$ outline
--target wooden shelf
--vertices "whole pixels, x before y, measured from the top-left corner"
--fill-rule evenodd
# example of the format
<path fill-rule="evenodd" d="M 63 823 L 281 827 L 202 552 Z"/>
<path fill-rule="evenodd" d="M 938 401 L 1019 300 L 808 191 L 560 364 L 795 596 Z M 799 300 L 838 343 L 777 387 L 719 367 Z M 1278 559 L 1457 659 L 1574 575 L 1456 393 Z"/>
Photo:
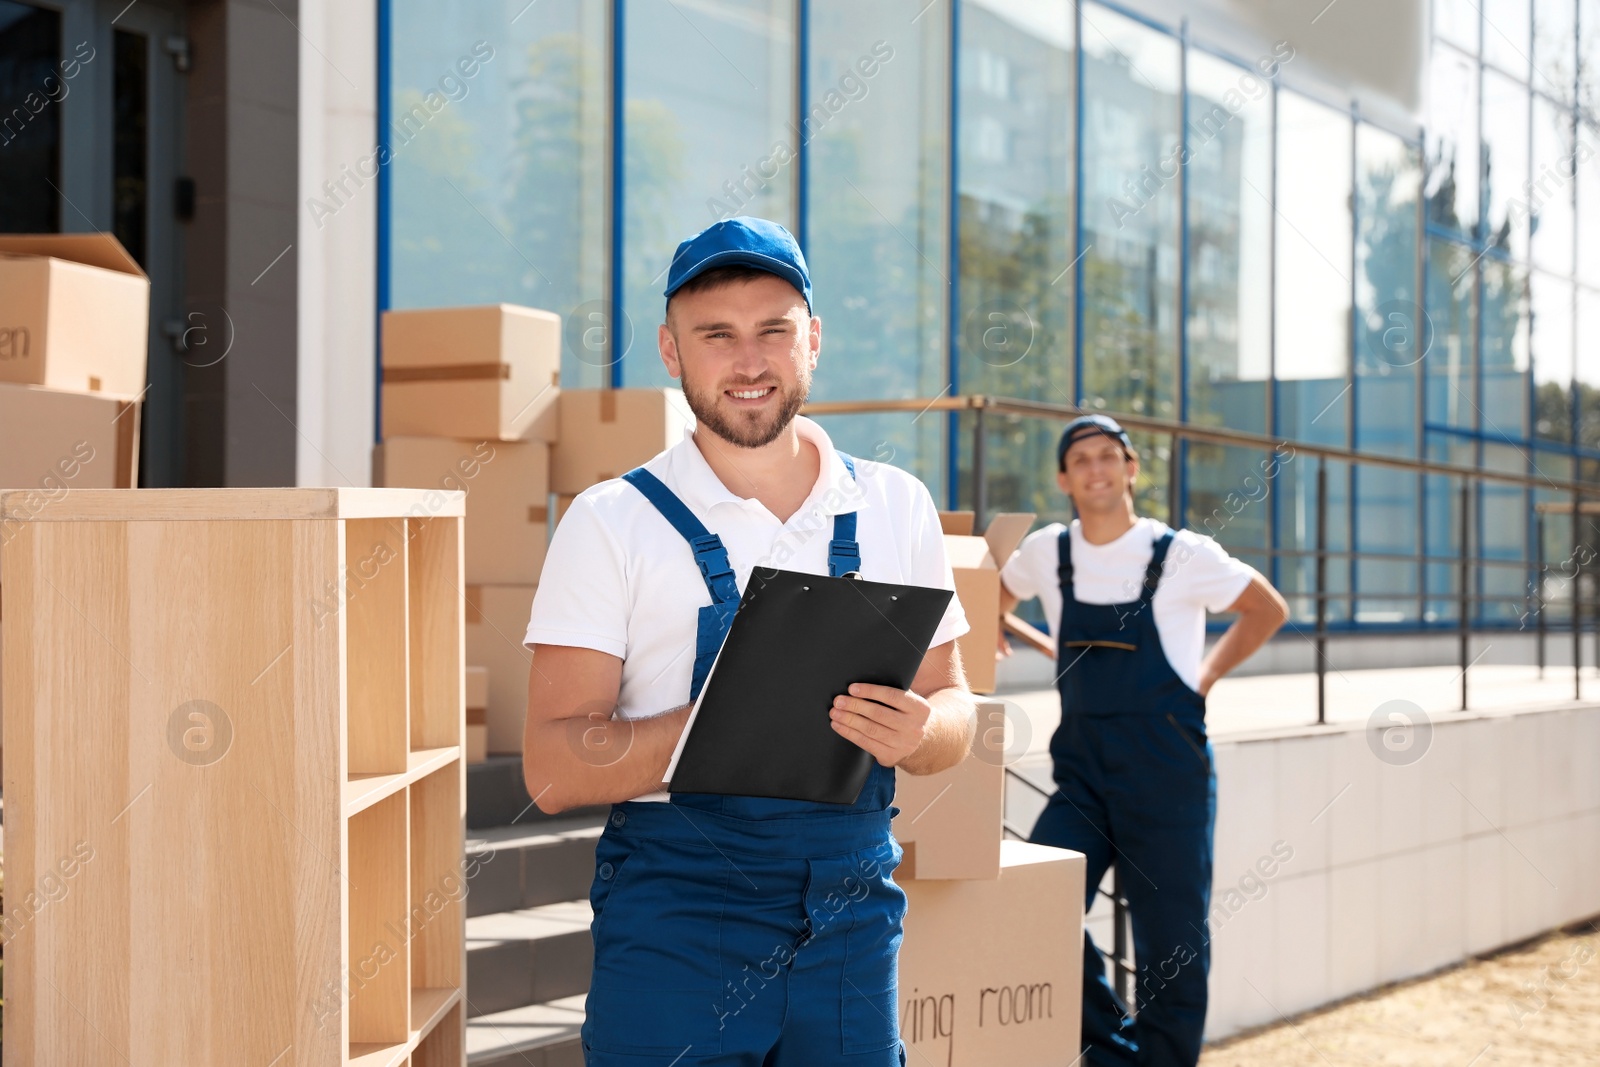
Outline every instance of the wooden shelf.
<path fill-rule="evenodd" d="M 407 1058 L 461 999 L 463 991 L 453 988 L 427 988 L 413 990 L 411 997 L 412 1030 L 407 1042 L 391 1044 L 371 1043 L 351 1043 L 349 1052 L 348 1067 L 397 1067 L 404 1064 Z"/>
<path fill-rule="evenodd" d="M 382 518 L 421 514 L 443 519 L 465 515 L 465 496 L 463 492 L 431 489 L 330 487 L 316 488 L 139 489 L 135 499 L 124 489 L 76 489 L 53 500 L 49 508 L 36 507 L 37 489 L 0 492 L 0 518 L 21 521 L 263 521 Z"/>
<path fill-rule="evenodd" d="M 0 494 L 9 539 L 0 566 L 5 591 L 3 695 L 6 793 L 25 798 L 6 827 L 7 875 L 24 887 L 58 876 L 71 880 L 71 895 L 36 914 L 8 946 L 7 1063 L 81 1063 L 92 1037 L 77 1006 L 92 1005 L 100 1018 L 129 1020 L 165 1064 L 276 1063 L 298 1067 L 465 1067 L 463 602 L 460 491 L 376 489 L 76 490 L 40 510 L 30 494 Z M 251 974 L 251 984 L 216 980 L 225 974 Z M 68 875 L 98 854 L 87 875 Z"/>
<path fill-rule="evenodd" d="M 408 754 L 406 771 L 393 774 L 350 774 L 343 790 L 344 813 L 347 818 L 363 810 L 447 765 L 460 756 L 461 746 L 452 745 L 438 748 L 415 750 Z"/>

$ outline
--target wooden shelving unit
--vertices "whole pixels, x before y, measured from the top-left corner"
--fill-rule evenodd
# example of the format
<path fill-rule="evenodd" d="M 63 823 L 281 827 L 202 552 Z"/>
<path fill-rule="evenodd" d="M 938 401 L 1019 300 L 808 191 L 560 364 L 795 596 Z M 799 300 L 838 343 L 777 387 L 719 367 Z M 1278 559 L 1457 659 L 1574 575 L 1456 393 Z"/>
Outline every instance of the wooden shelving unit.
<path fill-rule="evenodd" d="M 72 490 L 40 508 L 38 493 L 0 493 L 4 737 L 6 994 L 4 1067 L 235 1065 L 242 1067 L 461 1067 L 465 1064 L 465 798 L 461 493 L 394 489 Z"/>

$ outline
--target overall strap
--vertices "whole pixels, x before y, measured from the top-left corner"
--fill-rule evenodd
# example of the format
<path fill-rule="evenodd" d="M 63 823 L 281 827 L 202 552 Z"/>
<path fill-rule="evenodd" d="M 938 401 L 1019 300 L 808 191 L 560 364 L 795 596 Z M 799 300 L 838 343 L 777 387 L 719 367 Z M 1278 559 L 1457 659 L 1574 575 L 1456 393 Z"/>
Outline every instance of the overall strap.
<path fill-rule="evenodd" d="M 860 568 L 860 551 L 856 537 L 857 513 L 838 513 L 834 517 L 833 536 L 829 543 L 828 560 L 829 576 L 841 577 L 851 572 L 858 572 Z M 853 458 L 842 452 L 836 451 L 853 479 L 857 476 Z"/>
<path fill-rule="evenodd" d="M 1058 577 L 1064 602 L 1074 600 L 1073 589 L 1073 566 L 1071 557 L 1070 526 L 1063 528 L 1058 537 Z"/>
<path fill-rule="evenodd" d="M 725 547 L 717 535 L 708 531 L 683 502 L 655 476 L 640 466 L 624 474 L 622 478 L 637 488 L 688 542 L 714 604 L 737 604 L 741 598 Z"/>
<path fill-rule="evenodd" d="M 1173 531 L 1169 529 L 1153 542 L 1151 560 L 1147 566 L 1140 599 L 1147 602 L 1153 597 L 1161 579 L 1165 560 L 1174 537 Z"/>

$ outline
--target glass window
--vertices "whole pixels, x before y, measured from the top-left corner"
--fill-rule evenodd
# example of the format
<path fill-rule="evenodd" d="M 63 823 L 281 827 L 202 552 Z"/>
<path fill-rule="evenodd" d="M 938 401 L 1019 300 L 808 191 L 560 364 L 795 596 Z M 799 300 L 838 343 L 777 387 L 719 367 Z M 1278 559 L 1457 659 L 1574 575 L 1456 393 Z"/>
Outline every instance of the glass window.
<path fill-rule="evenodd" d="M 1044 7 L 1024 0 L 963 0 L 961 14 L 959 131 L 960 231 L 959 390 L 1071 403 L 1072 398 L 1073 224 L 1074 21 L 1070 5 Z M 1055 483 L 1054 450 L 1061 426 L 1047 419 L 998 420 L 990 416 L 986 452 L 988 496 L 985 510 L 1026 510 L 1066 518 L 1067 502 Z M 970 506 L 971 415 L 962 415 L 960 469 L 968 475 L 960 496 Z"/>
<path fill-rule="evenodd" d="M 1187 475 L 1185 486 L 1187 511 L 1184 526 L 1214 538 L 1234 555 L 1266 574 L 1271 572 L 1267 552 L 1269 507 L 1288 452 L 1272 453 L 1192 441 L 1184 444 Z"/>
<path fill-rule="evenodd" d="M 0 232 L 56 232 L 61 228 L 59 206 L 61 131 L 61 107 L 51 103 L 69 92 L 69 83 L 61 80 L 61 13 L 9 0 L 0 0 L 0 100 L 8 111 L 0 114 L 0 152 L 4 152 L 5 194 L 0 197 Z"/>
<path fill-rule="evenodd" d="M 1524 186 L 1528 179 L 1529 130 L 1529 94 L 1526 88 L 1491 70 L 1483 73 L 1483 161 L 1485 212 L 1485 237 L 1490 244 L 1520 259 L 1526 258 L 1529 222 Z"/>
<path fill-rule="evenodd" d="M 1529 67 L 1531 17 L 1529 0 L 1483 0 L 1483 59 L 1514 75 L 1520 80 L 1527 81 Z"/>
<path fill-rule="evenodd" d="M 1600 130 L 1586 122 L 1578 127 L 1579 144 L 1575 155 L 1577 214 L 1575 229 L 1577 233 L 1577 273 L 1582 280 L 1590 284 L 1600 285 Z"/>
<path fill-rule="evenodd" d="M 823 346 L 812 394 L 814 399 L 934 397 L 948 388 L 947 293 L 949 289 L 947 231 L 949 17 L 937 8 L 918 18 L 927 0 L 885 0 L 870 4 L 837 0 L 812 0 L 807 102 L 802 119 L 807 144 L 808 217 L 802 238 L 813 278 L 815 311 L 823 319 Z M 934 413 L 833 416 L 822 421 L 842 449 L 911 469 L 946 501 L 946 418 Z"/>
<path fill-rule="evenodd" d="M 498 7 L 441 7 L 420 0 L 397 0 L 393 15 L 391 92 L 391 304 L 396 307 L 469 305 L 504 301 L 556 311 L 564 318 L 563 384 L 599 386 L 610 359 L 604 299 L 606 291 L 606 10 L 602 0 L 547 0 L 517 13 Z M 352 160 L 350 173 L 360 173 L 361 162 Z"/>
<path fill-rule="evenodd" d="M 1424 538 L 1425 553 L 1430 558 L 1424 569 L 1426 599 L 1423 618 L 1425 623 L 1452 624 L 1460 617 L 1459 606 L 1461 535 L 1461 486 L 1458 478 L 1426 474 L 1423 478 Z M 1471 441 L 1457 435 L 1431 432 L 1427 434 L 1426 449 L 1428 458 L 1435 462 L 1471 467 L 1476 466 L 1476 447 Z"/>
<path fill-rule="evenodd" d="M 1480 557 L 1486 561 L 1479 568 L 1479 595 L 1483 598 L 1475 613 L 1480 620 L 1499 623 L 1515 623 L 1526 609 L 1526 593 L 1530 502 L 1527 487 L 1487 479 L 1480 483 L 1476 492 L 1478 536 L 1481 540 Z M 1520 449 L 1505 445 L 1485 444 L 1483 451 L 1483 467 L 1519 475 L 1529 473 L 1529 457 Z"/>
<path fill-rule="evenodd" d="M 1077 269 L 1083 286 L 1083 380 L 1079 386 L 1082 404 L 1168 418 L 1175 416 L 1174 380 L 1177 366 L 1180 157 L 1180 48 L 1177 40 L 1092 4 L 1082 8 L 1084 112 L 1082 138 L 1084 260 Z M 1165 481 L 1166 470 L 1150 469 L 1152 479 Z"/>
<path fill-rule="evenodd" d="M 1357 195 L 1356 288 L 1358 319 L 1355 400 L 1357 449 L 1414 457 L 1419 453 L 1417 377 L 1433 343 L 1433 327 L 1422 311 L 1418 289 L 1418 213 L 1420 209 L 1421 161 L 1419 149 L 1384 131 L 1362 123 L 1357 128 Z"/>
<path fill-rule="evenodd" d="M 1277 189 L 1275 360 L 1279 432 L 1294 439 L 1340 444 L 1347 442 L 1353 239 L 1351 211 L 1353 131 L 1351 117 L 1287 91 L 1278 96 Z"/>
<path fill-rule="evenodd" d="M 1271 362 L 1272 85 L 1256 73 L 1191 49 L 1188 56 L 1188 310 L 1188 420 L 1262 433 L 1266 431 L 1266 386 Z"/>
<path fill-rule="evenodd" d="M 1578 41 L 1579 103 L 1587 112 L 1594 113 L 1600 103 L 1600 0 L 1578 0 Z"/>
<path fill-rule="evenodd" d="M 1476 55 L 1479 47 L 1480 17 L 1478 4 L 1471 0 L 1433 0 L 1433 29 L 1435 34 L 1470 54 Z"/>
<path fill-rule="evenodd" d="M 720 0 L 716 3 L 686 5 L 664 0 L 635 0 L 626 6 L 623 196 L 624 234 L 624 305 L 636 342 L 623 361 L 622 381 L 630 387 L 673 384 L 659 357 L 655 328 L 663 321 L 665 275 L 678 242 L 720 219 L 741 215 L 760 216 L 793 228 L 796 148 L 792 122 L 795 83 L 793 5 L 785 0 Z"/>
<path fill-rule="evenodd" d="M 1534 534 L 1543 529 L 1542 556 L 1535 556 L 1535 562 L 1543 566 L 1528 582 L 1528 602 L 1519 623 L 1519 629 L 1532 629 L 1538 625 L 1540 613 L 1551 627 L 1570 623 L 1574 547 L 1573 524 L 1570 512 L 1550 511 L 1536 514 Z M 1571 480 L 1573 473 L 1572 457 L 1540 450 L 1533 455 L 1535 470 L 1541 475 L 1552 480 Z M 1533 494 L 1536 508 L 1545 505 L 1570 506 L 1571 494 L 1534 485 Z M 1533 542 L 1536 553 L 1540 545 L 1537 540 Z"/>
<path fill-rule="evenodd" d="M 1310 594 L 1316 591 L 1315 551 L 1317 544 L 1317 468 L 1322 461 L 1313 456 L 1296 454 L 1292 460 L 1282 464 L 1273 496 L 1277 508 L 1275 532 L 1280 553 L 1275 584 L 1289 602 L 1292 619 L 1299 624 L 1311 624 L 1315 617 L 1315 601 Z M 1327 461 L 1327 551 L 1334 553 L 1348 553 L 1350 546 L 1350 467 L 1340 461 Z M 1343 594 L 1350 592 L 1350 558 L 1346 555 L 1328 557 L 1326 572 L 1326 593 Z M 1333 623 L 1350 620 L 1351 598 L 1336 594 L 1327 600 L 1326 618 Z"/>
<path fill-rule="evenodd" d="M 1528 357 L 1528 304 L 1525 268 L 1486 256 L 1481 263 L 1482 283 L 1481 306 L 1482 323 L 1481 362 L 1483 373 L 1480 428 L 1486 433 L 1523 441 L 1528 437 L 1529 404 Z"/>
<path fill-rule="evenodd" d="M 1574 381 L 1576 396 L 1578 446 L 1585 449 L 1600 449 L 1600 291 L 1579 286 L 1576 301 L 1576 334 L 1577 338 Z"/>
<path fill-rule="evenodd" d="M 1364 555 L 1354 563 L 1357 592 L 1363 594 L 1356 604 L 1355 619 L 1358 623 L 1388 625 L 1419 620 L 1419 565 L 1415 558 L 1420 546 L 1419 476 L 1411 472 L 1375 466 L 1360 466 L 1353 473 L 1356 491 L 1355 549 Z"/>
<path fill-rule="evenodd" d="M 1572 441 L 1573 286 L 1565 280 L 1535 271 L 1530 278 L 1531 351 L 1535 386 L 1534 409 L 1534 434 L 1548 440 L 1567 442 Z"/>
<path fill-rule="evenodd" d="M 1573 268 L 1574 230 L 1574 130 L 1572 114 L 1557 107 L 1544 98 L 1535 96 L 1533 106 L 1532 166 L 1530 195 L 1532 211 L 1532 257 L 1537 266 L 1562 274 L 1570 274 Z"/>
<path fill-rule="evenodd" d="M 1533 72 L 1531 81 L 1534 88 L 1570 105 L 1573 101 L 1576 54 L 1576 14 L 1574 0 L 1534 0 L 1533 54 Z"/>
<path fill-rule="evenodd" d="M 1454 49 L 1435 43 L 1428 71 L 1428 102 L 1426 127 L 1428 222 L 1464 234 L 1470 233 L 1478 221 L 1478 66 Z"/>
<path fill-rule="evenodd" d="M 1429 239 L 1425 309 L 1433 330 L 1432 346 L 1422 364 L 1424 369 L 1426 422 L 1430 426 L 1476 428 L 1477 422 L 1474 394 L 1475 316 L 1476 277 L 1473 253 L 1466 247 L 1446 240 Z"/>

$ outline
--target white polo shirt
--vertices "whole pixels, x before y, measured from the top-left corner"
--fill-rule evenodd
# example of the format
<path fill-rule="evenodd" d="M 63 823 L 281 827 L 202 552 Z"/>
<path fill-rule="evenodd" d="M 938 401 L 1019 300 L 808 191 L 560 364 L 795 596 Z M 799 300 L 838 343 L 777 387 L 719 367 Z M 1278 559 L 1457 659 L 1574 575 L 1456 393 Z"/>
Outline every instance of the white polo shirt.
<path fill-rule="evenodd" d="M 577 496 L 556 526 L 533 602 L 525 643 L 588 647 L 623 658 L 618 714 L 630 719 L 654 716 L 689 702 L 699 609 L 712 601 L 688 543 L 636 487 L 618 478 L 596 484 Z M 936 507 L 924 483 L 898 467 L 855 458 L 856 478 L 852 478 L 820 425 L 801 415 L 794 420 L 800 435 L 820 450 L 820 475 L 806 501 L 787 522 L 781 522 L 763 504 L 726 487 L 707 463 L 688 430 L 681 441 L 644 464 L 724 543 L 741 593 L 756 565 L 825 575 L 834 514 L 855 511 L 864 580 L 955 589 Z M 953 597 L 932 639 L 933 647 L 952 640 L 969 629 L 962 607 Z M 660 792 L 640 799 L 666 799 Z"/>
<path fill-rule="evenodd" d="M 1151 607 L 1162 647 L 1173 670 L 1192 689 L 1197 688 L 1204 649 L 1206 613 L 1225 611 L 1247 588 L 1255 569 L 1233 558 L 1210 537 L 1185 529 L 1175 533 Z M 1169 530 L 1164 522 L 1140 517 L 1125 534 L 1102 546 L 1085 541 L 1077 519 L 1070 526 L 1074 598 L 1085 604 L 1127 603 L 1138 599 L 1155 540 Z M 1059 631 L 1063 602 L 1058 574 L 1060 523 L 1054 523 L 1030 534 L 1002 569 L 1001 576 L 1006 588 L 1023 601 L 1038 595 L 1053 635 Z"/>

